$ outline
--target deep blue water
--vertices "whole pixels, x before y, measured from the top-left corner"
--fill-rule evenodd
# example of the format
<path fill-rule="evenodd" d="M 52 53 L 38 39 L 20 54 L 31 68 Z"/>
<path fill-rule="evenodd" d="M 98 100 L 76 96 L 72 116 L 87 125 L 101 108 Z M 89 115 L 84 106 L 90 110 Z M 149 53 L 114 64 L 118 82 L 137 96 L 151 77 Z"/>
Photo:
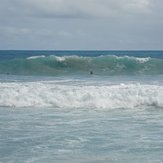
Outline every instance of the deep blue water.
<path fill-rule="evenodd" d="M 76 55 L 81 56 L 92 56 L 96 57 L 102 55 L 110 55 L 123 56 L 127 56 L 144 57 L 161 58 L 163 58 L 163 51 L 159 50 L 161 51 L 137 51 L 139 50 L 133 51 L 124 51 L 126 50 L 121 51 L 117 51 L 113 50 L 109 51 L 90 51 L 75 51 L 55 51 L 47 50 L 49 51 L 37 50 L 0 50 L 0 56 L 1 60 L 11 59 L 16 58 L 25 58 L 31 56 L 38 56 L 43 55 L 47 56 L 51 55 L 62 56 Z"/>
<path fill-rule="evenodd" d="M 9 162 L 17 163 L 21 162 L 36 163 L 44 162 L 67 163 L 131 163 L 159 163 L 163 162 L 163 80 L 163 51 L 0 51 L 0 162 Z M 90 75 L 89 71 L 93 71 L 93 75 Z"/>

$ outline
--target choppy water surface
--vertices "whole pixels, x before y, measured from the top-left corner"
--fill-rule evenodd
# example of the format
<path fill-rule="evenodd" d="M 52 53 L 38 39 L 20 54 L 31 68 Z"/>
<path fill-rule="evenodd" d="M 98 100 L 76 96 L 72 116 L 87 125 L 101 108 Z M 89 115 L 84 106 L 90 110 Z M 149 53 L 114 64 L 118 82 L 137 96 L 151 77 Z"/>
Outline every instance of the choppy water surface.
<path fill-rule="evenodd" d="M 42 77 L 38 80 L 30 78 L 15 76 L 2 76 L 0 84 L 0 129 L 0 162 L 57 162 L 61 163 L 68 162 L 72 163 L 81 162 L 85 163 L 94 162 L 145 162 L 163 162 L 163 157 L 162 153 L 163 149 L 163 104 L 162 99 L 163 95 L 162 76 L 152 76 L 132 77 L 128 76 L 108 77 L 103 78 L 94 76 L 83 78 L 50 78 Z"/>
<path fill-rule="evenodd" d="M 105 111 L 101 110 L 83 109 L 78 110 L 76 109 L 69 110 L 65 109 L 50 109 L 46 108 L 40 109 L 24 108 L 17 109 L 5 108 L 1 108 L 0 122 L 1 126 L 0 137 L 0 160 L 3 162 L 132 162 L 152 162 L 163 161 L 162 150 L 163 152 L 163 112 L 161 109 L 135 110 L 137 111 L 129 110 L 121 110 L 123 109 Z"/>

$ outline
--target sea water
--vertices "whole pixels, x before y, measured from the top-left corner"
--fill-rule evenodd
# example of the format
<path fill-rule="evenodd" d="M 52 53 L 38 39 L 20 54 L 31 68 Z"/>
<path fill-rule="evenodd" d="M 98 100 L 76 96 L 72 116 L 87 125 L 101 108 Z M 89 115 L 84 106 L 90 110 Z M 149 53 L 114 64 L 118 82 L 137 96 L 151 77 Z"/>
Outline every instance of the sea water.
<path fill-rule="evenodd" d="M 0 162 L 26 162 L 30 163 L 37 162 L 76 163 L 121 163 L 132 162 L 137 163 L 141 162 L 146 163 L 159 163 L 163 162 L 163 71 L 163 51 L 0 51 L 0 116 Z M 89 71 L 93 72 L 92 76 Z"/>

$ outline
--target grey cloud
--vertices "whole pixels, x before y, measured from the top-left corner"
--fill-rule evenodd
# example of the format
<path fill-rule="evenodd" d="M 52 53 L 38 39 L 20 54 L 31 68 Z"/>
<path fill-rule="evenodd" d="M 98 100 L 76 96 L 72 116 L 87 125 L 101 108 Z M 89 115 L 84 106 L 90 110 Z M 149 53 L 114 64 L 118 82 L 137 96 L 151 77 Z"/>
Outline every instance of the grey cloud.
<path fill-rule="evenodd" d="M 81 0 L 83 1 L 75 0 L 23 0 L 6 0 L 1 3 L 1 9 L 3 10 L 4 14 L 11 14 L 12 15 L 17 14 L 17 16 L 35 16 L 55 18 L 77 18 L 98 17 L 113 17 L 126 16 L 126 14 L 146 13 L 150 12 L 151 8 L 152 1 L 150 0 L 115 0 L 117 1 L 109 0 Z M 8 11 L 5 13 L 4 8 Z"/>
<path fill-rule="evenodd" d="M 84 0 L 1 0 L 0 9 L 0 49 L 161 49 L 163 46 L 163 24 L 162 20 L 163 16 L 162 8 L 163 4 L 163 0 Z"/>

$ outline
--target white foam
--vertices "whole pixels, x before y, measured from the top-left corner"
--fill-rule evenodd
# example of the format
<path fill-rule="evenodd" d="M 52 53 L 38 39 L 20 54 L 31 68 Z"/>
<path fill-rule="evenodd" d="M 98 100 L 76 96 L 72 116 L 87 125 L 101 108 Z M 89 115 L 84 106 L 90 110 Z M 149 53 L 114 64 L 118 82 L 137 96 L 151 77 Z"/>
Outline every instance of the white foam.
<path fill-rule="evenodd" d="M 144 58 L 140 57 L 126 56 L 128 55 L 122 56 L 110 55 L 111 56 L 115 57 L 117 59 L 124 59 L 125 58 L 138 61 L 138 62 L 143 63 L 148 62 L 151 58 L 150 57 L 146 57 Z M 108 55 L 108 56 L 109 56 L 109 55 Z"/>
<path fill-rule="evenodd" d="M 29 107 L 43 107 L 76 108 L 91 108 L 100 109 L 129 108 L 133 108 L 145 106 L 154 106 L 163 107 L 163 86 L 153 85 L 131 84 L 127 85 L 122 83 L 123 84 L 115 85 L 102 86 L 68 85 L 62 85 L 54 84 L 46 82 L 32 82 L 16 83 L 0 83 L 0 106 Z"/>
<path fill-rule="evenodd" d="M 65 61 L 66 58 L 64 57 L 55 56 L 56 60 L 60 62 Z"/>
<path fill-rule="evenodd" d="M 27 58 L 28 60 L 33 59 L 42 58 L 46 57 L 43 55 L 39 55 L 41 56 L 32 56 Z"/>
<path fill-rule="evenodd" d="M 67 59 L 78 59 L 85 58 L 86 59 L 88 57 L 84 57 L 75 55 L 71 55 L 69 56 L 60 56 L 62 57 L 58 56 L 52 56 L 50 57 L 55 57 L 57 61 L 61 62 L 66 60 Z"/>
<path fill-rule="evenodd" d="M 148 61 L 152 58 L 149 57 L 145 58 L 134 58 L 141 63 L 149 62 Z"/>

